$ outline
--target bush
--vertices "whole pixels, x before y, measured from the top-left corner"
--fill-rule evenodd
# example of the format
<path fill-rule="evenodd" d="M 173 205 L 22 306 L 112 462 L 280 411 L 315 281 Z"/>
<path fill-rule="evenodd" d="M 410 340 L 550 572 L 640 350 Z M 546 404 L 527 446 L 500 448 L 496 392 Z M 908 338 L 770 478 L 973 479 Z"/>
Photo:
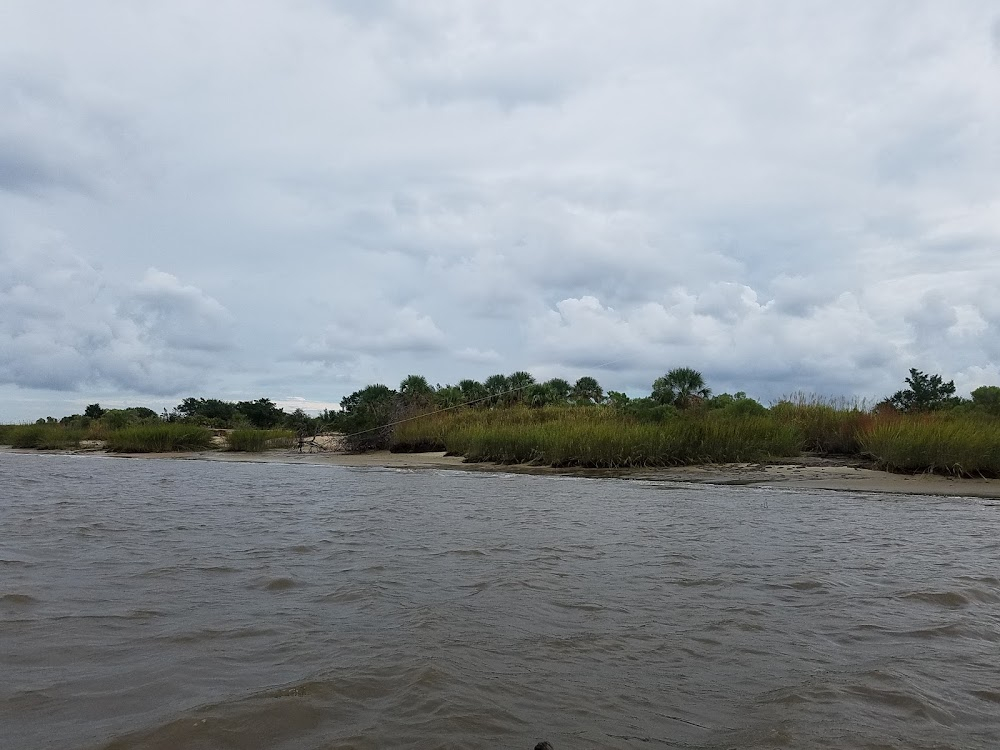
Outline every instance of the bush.
<path fill-rule="evenodd" d="M 163 423 L 159 424 L 138 425 L 110 432 L 107 436 L 107 446 L 109 451 L 137 453 L 185 451 L 207 449 L 211 444 L 212 433 L 209 429 L 199 426 L 174 423 Z"/>

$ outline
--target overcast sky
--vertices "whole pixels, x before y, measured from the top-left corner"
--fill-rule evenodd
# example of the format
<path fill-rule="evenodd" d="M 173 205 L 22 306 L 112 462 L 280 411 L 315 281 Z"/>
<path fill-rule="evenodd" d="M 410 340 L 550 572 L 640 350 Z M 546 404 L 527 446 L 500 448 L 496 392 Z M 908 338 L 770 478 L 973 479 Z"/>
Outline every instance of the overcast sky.
<path fill-rule="evenodd" d="M 184 397 L 271 398 L 288 407 L 324 408 L 372 381 L 395 386 L 410 372 L 440 384 L 524 369 L 542 379 L 592 374 L 607 388 L 647 396 L 653 379 L 674 366 L 694 366 L 716 391 L 744 390 L 765 402 L 795 391 L 880 397 L 900 388 L 910 366 L 954 378 L 960 392 L 1000 381 L 1000 12 L 995 2 L 547 0 L 150 0 L 1 0 L 0 5 L 0 422 L 79 412 L 87 404 L 174 406 Z"/>

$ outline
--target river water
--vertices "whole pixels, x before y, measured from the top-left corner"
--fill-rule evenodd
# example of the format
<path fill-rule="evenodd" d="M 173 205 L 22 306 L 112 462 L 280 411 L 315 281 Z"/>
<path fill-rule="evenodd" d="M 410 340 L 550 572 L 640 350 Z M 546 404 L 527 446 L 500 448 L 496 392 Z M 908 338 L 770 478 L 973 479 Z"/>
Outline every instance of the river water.
<path fill-rule="evenodd" d="M 995 748 L 1000 744 L 1000 509 L 990 500 L 891 496 L 477 473 L 126 459 L 3 453 L 0 461 L 0 749 L 57 748 L 528 748 L 545 738 L 558 750 L 577 748 Z"/>

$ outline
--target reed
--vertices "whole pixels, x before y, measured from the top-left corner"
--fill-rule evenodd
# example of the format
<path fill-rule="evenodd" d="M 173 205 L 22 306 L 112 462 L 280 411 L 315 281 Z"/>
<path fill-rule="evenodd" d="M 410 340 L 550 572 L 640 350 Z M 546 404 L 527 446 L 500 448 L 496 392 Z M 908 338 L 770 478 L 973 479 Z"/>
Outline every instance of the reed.
<path fill-rule="evenodd" d="M 230 430 L 226 435 L 227 449 L 231 451 L 254 452 L 262 452 L 269 449 L 290 448 L 296 444 L 296 435 L 294 431 L 277 429 L 267 430 L 248 428 Z"/>
<path fill-rule="evenodd" d="M 772 406 L 770 412 L 780 422 L 793 427 L 800 433 L 802 449 L 806 451 L 830 454 L 855 455 L 861 451 L 860 435 L 874 423 L 875 417 L 858 403 L 834 403 L 815 398 L 811 401 L 782 401 Z"/>
<path fill-rule="evenodd" d="M 28 424 L 6 426 L 4 437 L 4 443 L 16 448 L 30 448 L 44 450 L 66 449 L 78 446 L 83 436 L 83 430 L 78 428 L 72 428 L 57 424 Z"/>
<path fill-rule="evenodd" d="M 1000 419 L 962 415 L 932 414 L 928 415 L 912 415 L 890 419 L 880 418 L 859 436 L 862 450 L 873 458 L 877 465 L 889 471 L 906 472 L 930 472 L 958 476 L 1000 477 Z"/>
<path fill-rule="evenodd" d="M 416 419 L 397 426 L 392 447 L 395 451 L 442 450 L 475 461 L 490 461 L 504 464 L 525 463 L 563 467 L 616 468 L 645 467 L 718 462 L 759 461 L 770 457 L 798 455 L 799 437 L 795 429 L 766 416 L 734 418 L 704 414 L 681 417 L 654 424 L 641 422 L 615 413 L 611 410 L 554 407 L 541 409 L 506 409 L 438 414 Z"/>
<path fill-rule="evenodd" d="M 207 449 L 211 444 L 212 431 L 200 426 L 172 423 L 137 425 L 113 431 L 107 434 L 107 447 L 109 451 L 135 453 L 170 452 Z"/>

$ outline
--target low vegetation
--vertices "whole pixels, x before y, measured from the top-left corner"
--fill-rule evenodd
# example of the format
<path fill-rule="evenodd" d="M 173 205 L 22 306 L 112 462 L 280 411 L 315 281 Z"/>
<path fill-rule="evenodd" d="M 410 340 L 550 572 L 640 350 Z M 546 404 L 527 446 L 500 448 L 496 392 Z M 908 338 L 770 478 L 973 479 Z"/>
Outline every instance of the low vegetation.
<path fill-rule="evenodd" d="M 861 449 L 883 469 L 899 472 L 932 472 L 960 476 L 1000 477 L 1000 425 L 998 419 L 964 415 L 950 415 L 946 413 L 910 417 L 903 419 L 879 419 L 860 435 Z"/>
<path fill-rule="evenodd" d="M 210 447 L 212 440 L 212 431 L 207 428 L 197 425 L 163 423 L 139 425 L 116 430 L 108 434 L 106 442 L 108 450 L 116 452 L 135 453 L 146 453 L 203 450 Z"/>
<path fill-rule="evenodd" d="M 296 444 L 296 433 L 290 430 L 277 429 L 265 430 L 250 428 L 231 430 L 226 436 L 227 449 L 231 451 L 254 452 L 261 452 L 269 449 L 290 448 Z"/>

